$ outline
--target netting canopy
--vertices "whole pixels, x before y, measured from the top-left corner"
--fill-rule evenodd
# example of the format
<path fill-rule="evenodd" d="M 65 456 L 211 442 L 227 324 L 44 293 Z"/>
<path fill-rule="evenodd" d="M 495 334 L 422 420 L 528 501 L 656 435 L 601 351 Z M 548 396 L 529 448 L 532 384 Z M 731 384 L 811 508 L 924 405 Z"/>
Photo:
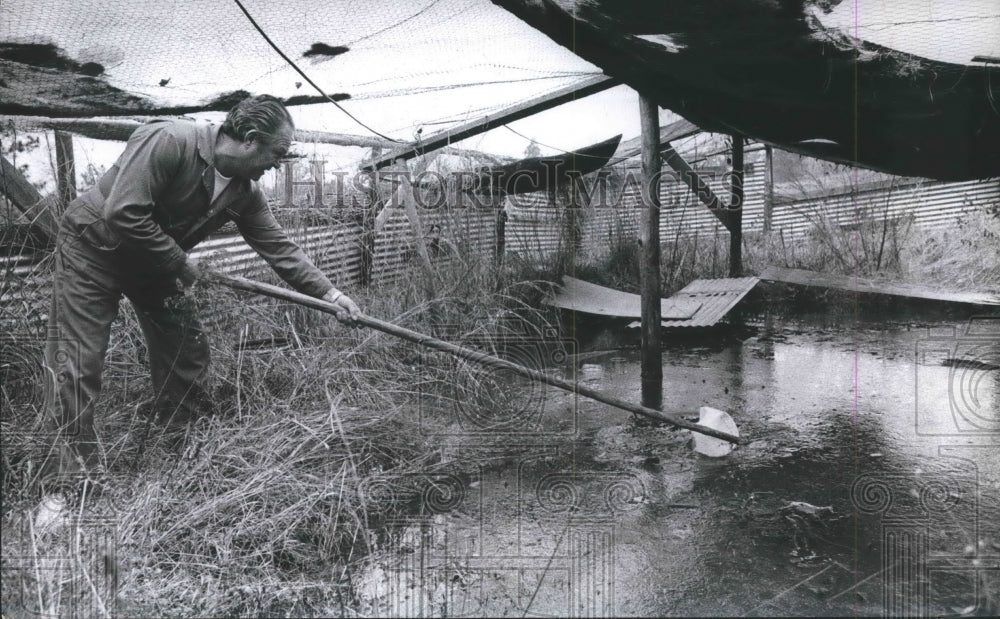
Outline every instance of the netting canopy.
<path fill-rule="evenodd" d="M 994 92 L 1000 80 L 1000 4 L 995 0 L 853 0 L 661 0 L 284 0 L 3 0 L 0 13 L 0 114 L 42 117 L 143 116 L 225 110 L 248 93 L 273 93 L 295 106 L 300 128 L 384 137 L 407 142 L 605 73 L 709 131 L 740 134 L 805 154 L 899 174 L 946 179 L 984 178 L 1000 174 L 1000 114 Z M 611 114 L 598 114 L 561 127 L 565 138 L 549 137 L 558 147 L 579 147 L 622 132 Z M 636 116 L 634 102 L 622 111 Z"/>
<path fill-rule="evenodd" d="M 4 0 L 0 25 L 0 113 L 69 117 L 168 114 L 227 109 L 246 93 L 269 93 L 293 103 L 321 104 L 308 128 L 413 140 L 415 130 L 427 126 L 427 132 L 511 105 L 522 99 L 552 90 L 601 71 L 545 38 L 511 14 L 483 0 L 371 0 L 341 1 L 291 0 L 278 3 L 255 0 L 86 0 L 70 3 L 59 0 Z M 330 100 L 335 100 L 359 122 L 336 109 Z"/>

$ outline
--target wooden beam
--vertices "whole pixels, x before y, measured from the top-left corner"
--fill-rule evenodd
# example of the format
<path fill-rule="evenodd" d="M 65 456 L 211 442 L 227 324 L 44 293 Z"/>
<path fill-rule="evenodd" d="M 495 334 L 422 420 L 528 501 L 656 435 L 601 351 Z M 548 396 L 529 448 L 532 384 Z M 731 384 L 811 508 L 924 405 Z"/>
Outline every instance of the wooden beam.
<path fill-rule="evenodd" d="M 380 138 L 308 130 L 296 129 L 294 136 L 294 141 L 305 142 L 330 144 L 342 146 L 352 146 L 368 148 L 376 147 L 387 148 L 394 146 L 396 143 Z"/>
<path fill-rule="evenodd" d="M 127 141 L 136 128 L 152 119 L 162 119 L 171 117 L 134 117 L 130 119 L 72 119 L 9 115 L 0 117 L 0 124 L 12 123 L 19 131 L 33 131 L 56 130 L 94 139 L 117 141 Z M 309 130 L 297 129 L 293 138 L 298 142 L 321 143 L 342 146 L 351 146 L 386 149 L 399 146 L 400 143 L 380 138 Z M 501 165 L 513 160 L 509 157 L 503 157 L 468 149 L 448 147 L 441 149 L 442 153 L 463 156 L 471 156 L 493 165 Z"/>
<path fill-rule="evenodd" d="M 685 119 L 680 120 L 660 127 L 660 136 L 659 140 L 660 144 L 666 144 L 668 148 L 670 142 L 692 136 L 702 132 L 700 128 Z M 614 155 L 615 159 L 631 158 L 641 153 L 642 143 L 642 136 L 622 142 Z"/>
<path fill-rule="evenodd" d="M 21 131 L 35 131 L 52 130 L 68 132 L 88 138 L 117 141 L 127 141 L 134 130 L 151 119 L 171 119 L 171 117 L 144 117 L 137 119 L 74 119 L 20 116 L 4 116 L 0 118 L 5 124 L 10 122 Z M 374 137 L 297 129 L 294 136 L 295 141 L 370 148 L 377 146 L 385 148 L 397 146 L 396 142 Z"/>
<path fill-rule="evenodd" d="M 1000 307 L 1000 295 L 990 293 L 950 291 L 944 290 L 937 286 L 888 281 L 826 273 L 772 266 L 768 266 L 760 275 L 761 280 L 788 284 L 829 288 L 855 293 L 865 293 L 886 295 L 918 299 L 987 306 Z"/>
<path fill-rule="evenodd" d="M 76 175 L 73 138 L 71 134 L 61 131 L 55 131 L 57 179 L 57 192 L 60 202 L 60 214 L 67 205 L 77 197 Z"/>
<path fill-rule="evenodd" d="M 700 201 L 708 207 L 711 213 L 723 223 L 728 231 L 730 224 L 726 206 L 718 199 L 707 182 L 668 144 L 661 152 L 666 163 L 679 174 L 681 180 L 687 185 Z"/>
<path fill-rule="evenodd" d="M 55 207 L 58 199 L 53 195 L 43 198 L 35 188 L 21 173 L 15 166 L 4 157 L 0 157 L 0 190 L 26 217 L 31 224 L 35 226 L 50 240 L 54 241 L 58 231 L 58 221 L 55 214 Z"/>
<path fill-rule="evenodd" d="M 366 170 L 377 169 L 393 164 L 398 159 L 408 160 L 418 155 L 436 150 L 450 144 L 485 132 L 503 125 L 535 114 L 573 100 L 582 98 L 617 86 L 620 82 L 603 75 L 590 78 L 579 83 L 527 101 L 507 109 L 495 115 L 488 115 L 413 143 L 402 146 L 382 157 L 375 160 L 362 168 Z"/>
<path fill-rule="evenodd" d="M 744 199 L 744 137 L 738 133 L 731 136 L 732 142 L 732 160 L 731 195 L 730 208 L 728 212 L 728 228 L 730 232 L 729 263 L 729 278 L 742 278 L 742 219 Z"/>
<path fill-rule="evenodd" d="M 643 406 L 659 410 L 662 405 L 661 297 L 660 254 L 660 184 L 661 168 L 659 134 L 658 105 L 648 97 L 640 96 L 640 117 L 642 136 L 642 159 L 643 185 L 650 188 L 648 195 L 649 203 L 642 208 L 639 231 L 639 241 L 641 246 L 640 275 L 642 321 L 641 338 L 641 386 Z"/>
<path fill-rule="evenodd" d="M 143 124 L 140 120 L 130 119 L 70 119 L 11 115 L 13 116 L 0 116 L 0 122 L 13 124 L 18 130 L 27 132 L 52 130 L 63 131 L 94 139 L 117 141 L 126 141 L 134 130 Z"/>

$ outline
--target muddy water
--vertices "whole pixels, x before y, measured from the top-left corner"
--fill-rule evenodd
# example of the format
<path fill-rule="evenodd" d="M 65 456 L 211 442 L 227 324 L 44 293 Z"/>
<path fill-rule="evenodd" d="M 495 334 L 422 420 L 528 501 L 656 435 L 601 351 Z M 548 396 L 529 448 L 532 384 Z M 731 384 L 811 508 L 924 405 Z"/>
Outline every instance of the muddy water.
<path fill-rule="evenodd" d="M 789 318 L 761 317 L 756 334 L 667 341 L 664 353 L 664 410 L 696 415 L 700 405 L 728 410 L 749 442 L 725 458 L 711 459 L 692 452 L 689 433 L 649 425 L 604 405 L 512 379 L 494 389 L 528 407 L 513 414 L 516 423 L 491 427 L 469 414 L 440 437 L 444 463 L 413 484 L 423 498 L 414 517 L 402 520 L 389 560 L 373 566 L 360 581 L 362 597 L 383 612 L 400 615 L 513 615 L 784 616 L 913 614 L 996 615 L 1000 606 L 1000 320 L 932 322 L 821 316 Z M 625 329 L 589 330 L 568 358 L 550 357 L 549 370 L 627 400 L 639 401 L 639 355 Z"/>

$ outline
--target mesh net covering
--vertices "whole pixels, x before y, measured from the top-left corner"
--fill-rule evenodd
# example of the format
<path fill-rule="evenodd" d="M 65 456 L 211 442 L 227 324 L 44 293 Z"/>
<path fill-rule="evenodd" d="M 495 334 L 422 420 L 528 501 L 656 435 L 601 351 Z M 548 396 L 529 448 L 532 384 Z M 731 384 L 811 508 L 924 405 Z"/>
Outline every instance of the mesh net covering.
<path fill-rule="evenodd" d="M 500 109 L 523 99 L 562 87 L 600 71 L 545 38 L 511 14 L 482 0 L 371 1 L 318 2 L 314 0 L 291 0 L 278 3 L 255 0 L 138 0 L 122 1 L 4 0 L 0 39 L 3 45 L 4 112 L 83 116 L 113 113 L 189 112 L 230 107 L 234 92 L 267 93 L 290 100 L 323 101 L 323 96 L 291 63 L 320 89 L 371 128 L 363 128 L 326 102 L 326 115 L 311 128 L 412 138 L 413 124 L 447 124 Z"/>
<path fill-rule="evenodd" d="M 606 72 L 637 89 L 673 89 L 656 101 L 711 131 L 734 130 L 811 155 L 898 173 L 960 179 L 993 175 L 993 163 L 949 164 L 982 156 L 983 144 L 997 133 L 997 103 L 993 95 L 1000 67 L 972 59 L 1000 56 L 1000 7 L 995 0 L 802 0 L 778 3 L 767 0 L 708 0 L 701 2 L 634 0 L 403 0 L 282 0 L 3 0 L 0 23 L 0 114 L 55 117 L 138 116 L 224 111 L 246 94 L 270 93 L 294 104 L 298 128 L 407 140 L 481 117 Z M 849 70 L 834 71 L 831 90 L 799 94 L 797 88 L 818 82 L 819 75 L 793 75 L 787 62 L 808 49 L 783 47 L 786 40 L 797 44 L 826 36 L 815 58 L 835 52 L 882 64 L 871 75 L 888 70 L 900 85 L 900 115 L 914 120 L 914 127 L 886 124 L 895 92 L 884 88 L 872 96 L 872 107 L 851 111 L 851 100 L 866 103 L 866 92 L 848 83 Z M 525 18 L 539 7 L 571 16 L 573 21 L 550 23 L 561 35 Z M 608 36 L 609 48 L 622 50 L 621 63 L 582 37 L 589 25 Z M 646 85 L 627 68 L 646 73 L 649 49 L 659 49 L 663 60 Z M 846 111 L 837 123 L 813 109 L 825 96 Z M 610 130 L 588 142 L 547 138 L 557 148 L 581 146 L 619 132 Z M 924 153 L 935 148 L 952 152 L 927 165 Z M 728 82 L 728 90 L 701 85 L 702 77 Z M 854 118 L 862 131 L 874 131 L 849 144 Z M 728 110 L 717 106 L 719 98 L 744 93 L 753 99 L 733 97 Z M 937 143 L 934 127 L 955 138 Z M 598 124 L 608 119 L 588 116 L 579 123 Z M 760 54 L 760 80 L 751 69 Z M 742 47 L 727 48 L 725 41 L 737 41 Z M 788 114 L 796 102 L 804 112 Z M 802 126 L 785 129 L 793 118 Z"/>

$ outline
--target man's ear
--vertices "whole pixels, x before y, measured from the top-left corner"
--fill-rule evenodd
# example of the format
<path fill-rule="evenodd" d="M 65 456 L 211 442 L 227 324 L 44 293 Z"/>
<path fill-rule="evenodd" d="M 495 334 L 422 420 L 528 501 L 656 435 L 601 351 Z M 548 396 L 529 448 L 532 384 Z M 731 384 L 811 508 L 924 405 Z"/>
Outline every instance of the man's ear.
<path fill-rule="evenodd" d="M 264 137 L 263 133 L 257 130 L 250 130 L 246 135 L 243 140 L 243 144 L 247 146 L 253 146 L 255 143 L 263 141 Z"/>

